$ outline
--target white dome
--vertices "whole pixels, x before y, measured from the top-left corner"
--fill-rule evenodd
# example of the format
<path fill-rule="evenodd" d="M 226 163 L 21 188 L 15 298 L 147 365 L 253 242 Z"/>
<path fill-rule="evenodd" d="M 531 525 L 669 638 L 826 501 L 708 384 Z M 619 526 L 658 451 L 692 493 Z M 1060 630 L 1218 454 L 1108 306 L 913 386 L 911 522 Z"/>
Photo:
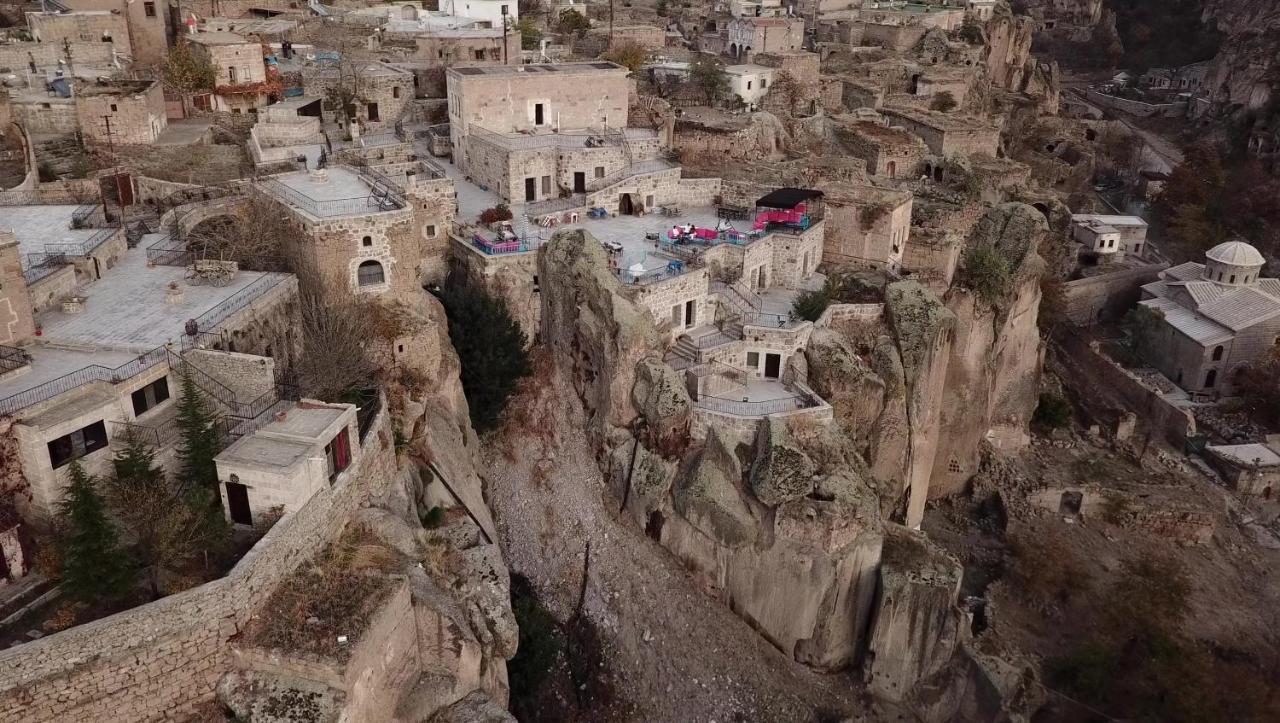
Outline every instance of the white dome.
<path fill-rule="evenodd" d="M 1265 264 L 1265 260 L 1261 253 L 1250 244 L 1240 241 L 1230 241 L 1218 245 L 1209 250 L 1205 255 L 1208 260 L 1227 265 L 1239 267 L 1261 266 Z"/>

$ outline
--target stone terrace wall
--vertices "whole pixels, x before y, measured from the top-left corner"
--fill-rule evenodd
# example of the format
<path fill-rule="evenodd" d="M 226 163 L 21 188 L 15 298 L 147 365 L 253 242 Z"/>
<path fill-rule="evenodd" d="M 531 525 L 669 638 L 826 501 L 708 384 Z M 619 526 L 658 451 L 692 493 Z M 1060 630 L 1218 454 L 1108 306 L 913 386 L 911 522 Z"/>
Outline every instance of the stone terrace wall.
<path fill-rule="evenodd" d="M 1141 286 L 1157 279 L 1159 272 L 1169 266 L 1162 262 L 1119 271 L 1113 273 L 1075 280 L 1063 284 L 1063 299 L 1065 307 L 1065 316 L 1074 324 L 1087 325 L 1097 321 L 1101 315 L 1122 313 L 1137 302 Z"/>
<path fill-rule="evenodd" d="M 155 721 L 179 719 L 213 697 L 216 680 L 231 667 L 230 640 L 287 575 L 340 533 L 350 515 L 372 497 L 383 493 L 395 479 L 396 463 L 385 411 L 376 418 L 366 440 L 366 451 L 329 487 L 316 494 L 303 508 L 281 520 L 224 578 L 155 602 L 0 652 L 0 720 L 29 723 L 76 720 Z"/>
<path fill-rule="evenodd" d="M 61 43 L 19 42 L 0 45 L 0 67 L 19 74 L 29 69 L 29 61 L 33 58 L 38 67 L 55 66 L 61 60 L 65 60 L 66 54 Z M 113 47 L 112 43 L 92 42 L 72 42 L 70 46 L 73 61 L 83 67 L 109 66 L 113 60 Z"/>
<path fill-rule="evenodd" d="M 680 178 L 677 202 L 687 207 L 700 207 L 713 205 L 717 199 L 721 197 L 722 187 L 722 181 L 718 178 Z"/>
<path fill-rule="evenodd" d="M 1065 360 L 1080 377 L 1120 398 L 1137 416 L 1141 423 L 1164 438 L 1177 448 L 1181 448 L 1188 438 L 1197 434 L 1195 418 L 1189 410 L 1176 406 L 1156 389 L 1125 369 L 1102 352 L 1097 341 L 1087 343 L 1078 338 L 1073 338 L 1063 345 L 1069 359 Z"/>
<path fill-rule="evenodd" d="M 883 316 L 884 303 L 867 303 L 865 304 L 831 304 L 814 324 L 815 328 L 829 328 L 835 324 L 850 320 L 863 321 L 877 321 Z"/>

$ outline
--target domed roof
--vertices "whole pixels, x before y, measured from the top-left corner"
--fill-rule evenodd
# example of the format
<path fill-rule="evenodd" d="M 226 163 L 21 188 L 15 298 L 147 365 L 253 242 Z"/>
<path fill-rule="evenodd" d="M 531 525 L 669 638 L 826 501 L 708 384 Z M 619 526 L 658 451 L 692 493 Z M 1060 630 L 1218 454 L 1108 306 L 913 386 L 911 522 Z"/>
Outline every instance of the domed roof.
<path fill-rule="evenodd" d="M 1206 254 L 1206 259 L 1232 266 L 1260 266 L 1266 263 L 1261 253 L 1251 245 L 1242 241 L 1230 241 L 1218 245 L 1210 249 Z"/>

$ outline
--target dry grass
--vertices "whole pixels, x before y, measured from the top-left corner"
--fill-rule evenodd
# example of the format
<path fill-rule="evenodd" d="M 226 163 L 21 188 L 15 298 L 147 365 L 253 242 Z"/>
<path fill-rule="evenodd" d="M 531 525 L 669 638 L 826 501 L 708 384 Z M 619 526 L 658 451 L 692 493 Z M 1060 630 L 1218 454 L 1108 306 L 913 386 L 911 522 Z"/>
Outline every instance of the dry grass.
<path fill-rule="evenodd" d="M 367 530 L 351 529 L 336 543 L 331 545 L 310 562 L 300 567 L 280 585 L 246 632 L 246 638 L 259 646 L 299 652 L 345 661 L 374 613 L 390 593 L 392 580 L 386 575 L 399 569 L 401 560 L 395 552 L 377 543 Z M 347 643 L 338 643 L 338 636 L 347 636 Z"/>

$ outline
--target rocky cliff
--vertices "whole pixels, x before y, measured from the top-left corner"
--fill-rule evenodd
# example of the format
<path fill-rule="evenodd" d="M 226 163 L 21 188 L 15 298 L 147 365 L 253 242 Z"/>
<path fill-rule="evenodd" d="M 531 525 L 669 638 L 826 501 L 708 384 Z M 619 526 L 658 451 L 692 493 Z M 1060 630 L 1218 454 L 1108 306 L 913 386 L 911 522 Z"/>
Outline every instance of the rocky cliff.
<path fill-rule="evenodd" d="M 1028 17 L 1001 14 L 993 18 L 984 29 L 987 37 L 985 63 L 988 76 L 994 87 L 1010 91 L 1024 93 L 1038 101 L 1039 111 L 1048 114 L 1057 114 L 1059 106 L 1059 70 L 1056 62 L 1041 62 L 1031 54 L 1032 44 L 1036 31 L 1035 21 Z"/>
<path fill-rule="evenodd" d="M 1204 88 L 1208 91 L 1213 110 L 1231 112 L 1242 108 L 1253 110 L 1265 109 L 1273 98 L 1280 97 L 1280 5 L 1272 0 L 1204 0 L 1204 20 L 1214 22 L 1226 37 L 1205 78 Z"/>

